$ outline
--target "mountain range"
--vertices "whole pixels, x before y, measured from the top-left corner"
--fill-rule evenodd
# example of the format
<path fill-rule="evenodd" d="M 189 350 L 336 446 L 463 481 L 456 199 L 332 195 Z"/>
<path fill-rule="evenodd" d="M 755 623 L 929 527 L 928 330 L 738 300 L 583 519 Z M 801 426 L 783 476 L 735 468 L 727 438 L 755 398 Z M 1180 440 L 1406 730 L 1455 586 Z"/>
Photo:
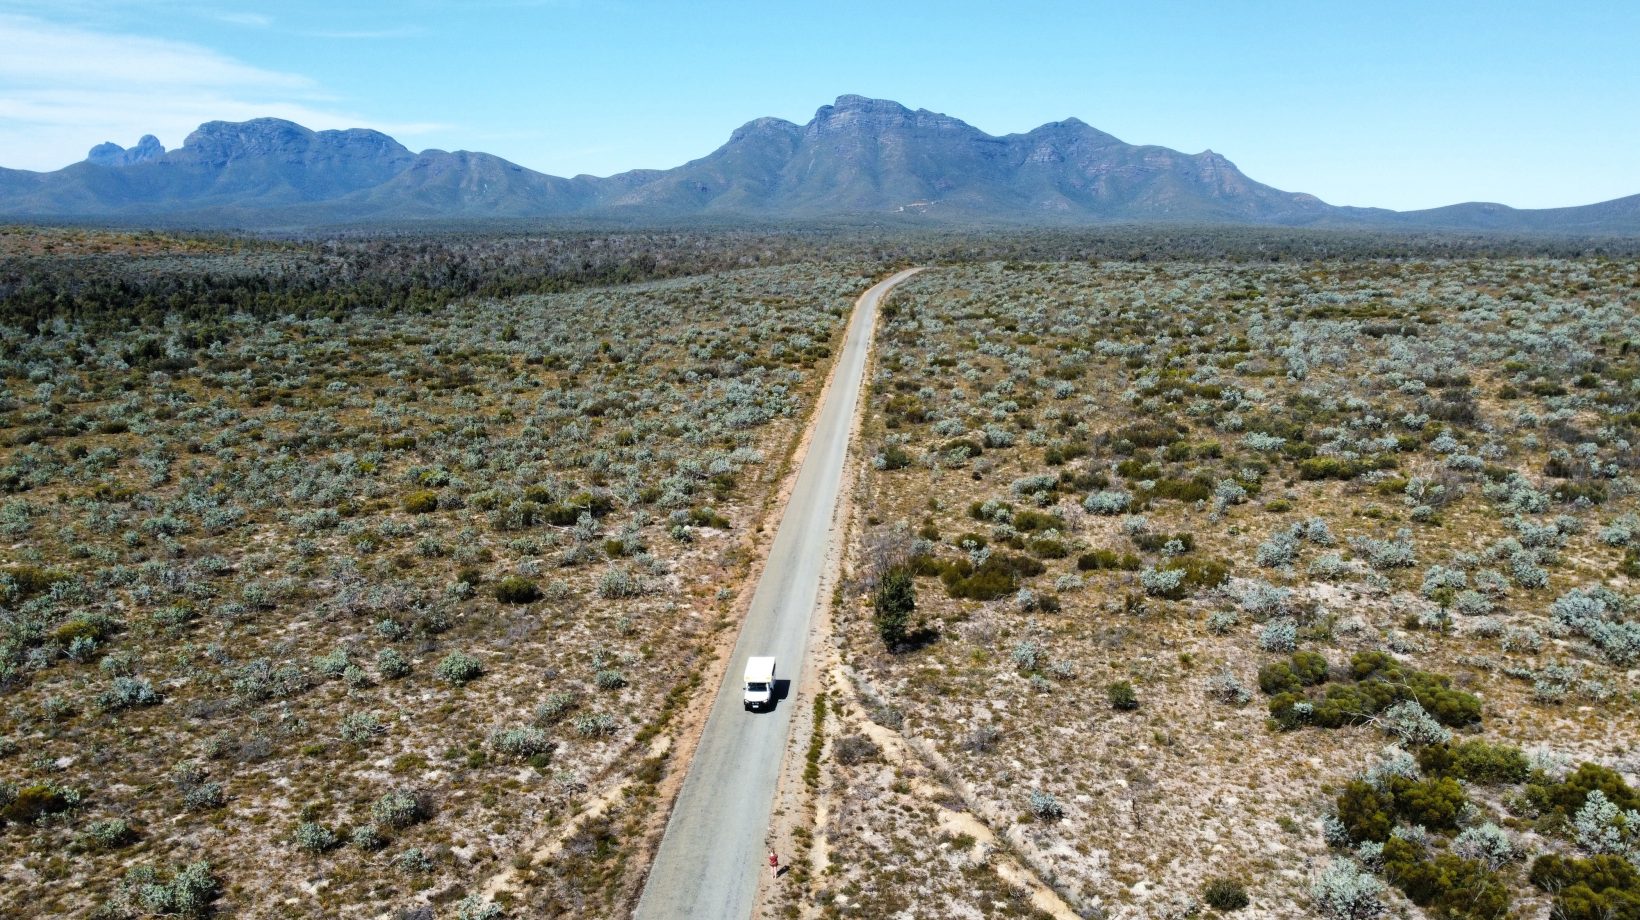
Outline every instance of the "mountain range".
<path fill-rule="evenodd" d="M 1187 154 L 1163 147 L 1128 144 L 1073 117 L 1020 134 L 991 136 L 951 116 L 846 94 L 804 124 L 763 117 L 738 128 L 716 151 L 672 169 L 562 178 L 536 172 L 492 155 L 465 151 L 411 151 L 384 133 L 362 129 L 317 132 L 280 119 L 205 123 L 169 152 L 150 134 L 129 150 L 109 142 L 93 148 L 85 160 L 50 173 L 0 169 L 0 218 L 170 222 L 252 226 L 482 218 L 565 218 L 666 222 L 716 216 L 726 219 L 801 220 L 866 217 L 882 221 L 1073 225 L 1106 222 L 1174 222 L 1563 233 L 1640 233 L 1640 195 L 1578 207 L 1526 211 L 1484 202 L 1411 212 L 1332 206 L 1311 195 L 1284 191 L 1252 180 L 1218 152 Z"/>

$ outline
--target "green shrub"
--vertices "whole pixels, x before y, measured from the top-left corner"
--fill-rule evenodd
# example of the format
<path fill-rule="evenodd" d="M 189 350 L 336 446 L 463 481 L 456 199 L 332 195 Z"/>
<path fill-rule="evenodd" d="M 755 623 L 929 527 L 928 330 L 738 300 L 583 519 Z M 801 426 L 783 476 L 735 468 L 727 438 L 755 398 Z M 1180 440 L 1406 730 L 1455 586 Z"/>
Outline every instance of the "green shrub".
<path fill-rule="evenodd" d="M 50 784 L 33 784 L 16 790 L 0 810 L 0 826 L 9 823 L 31 823 L 47 816 L 64 812 L 72 808 L 77 800 L 76 796 L 65 790 Z"/>
<path fill-rule="evenodd" d="M 1184 571 L 1184 587 L 1200 589 L 1219 587 L 1228 581 L 1229 566 L 1224 560 L 1191 556 L 1179 558 L 1165 567 Z"/>
<path fill-rule="evenodd" d="M 1301 480 L 1307 481 L 1328 480 L 1351 480 L 1365 470 L 1358 462 L 1332 457 L 1312 457 L 1298 462 L 1298 475 Z"/>
<path fill-rule="evenodd" d="M 691 525 L 716 529 L 728 529 L 731 525 L 731 521 L 723 515 L 710 508 L 693 508 L 688 513 L 688 520 Z"/>
<path fill-rule="evenodd" d="M 993 553 L 977 568 L 967 557 L 945 563 L 941 578 L 951 597 L 981 600 L 992 600 L 1013 593 L 1019 585 L 1020 579 L 1042 574 L 1045 568 L 1041 562 L 1030 557 L 1005 553 Z"/>
<path fill-rule="evenodd" d="M 1445 743 L 1425 746 L 1416 753 L 1420 767 L 1427 776 L 1446 776 L 1481 785 L 1499 785 L 1521 783 L 1528 778 L 1530 767 L 1525 755 L 1517 747 L 1501 744 L 1494 745 L 1482 740 L 1477 739 L 1458 743 Z"/>
<path fill-rule="evenodd" d="M 1049 529 L 1061 531 L 1065 529 L 1065 522 L 1058 516 L 1050 513 L 1027 509 L 1016 512 L 1012 517 L 1011 524 L 1018 531 L 1029 533 Z"/>
<path fill-rule="evenodd" d="M 1625 550 L 1624 558 L 1619 566 L 1619 573 L 1631 578 L 1640 578 L 1640 547 L 1631 547 Z"/>
<path fill-rule="evenodd" d="M 1291 669 L 1300 685 L 1307 687 L 1323 683 L 1328 679 L 1329 667 L 1326 658 L 1319 653 L 1308 651 L 1298 651 L 1291 657 Z"/>
<path fill-rule="evenodd" d="M 893 471 L 908 468 L 913 462 L 913 457 L 904 447 L 898 444 L 885 444 L 879 451 L 875 459 L 875 465 L 880 469 Z"/>
<path fill-rule="evenodd" d="M 1395 805 L 1393 796 L 1361 778 L 1348 782 L 1336 802 L 1337 817 L 1351 840 L 1356 842 L 1367 841 L 1383 842 L 1388 839 L 1395 822 Z"/>
<path fill-rule="evenodd" d="M 1069 549 L 1066 544 L 1059 540 L 1044 538 L 1039 538 L 1028 542 L 1027 549 L 1035 556 L 1045 559 L 1057 559 L 1064 558 L 1069 555 Z"/>
<path fill-rule="evenodd" d="M 69 578 L 66 574 L 53 570 L 46 570 L 33 565 L 19 565 L 5 569 L 0 574 L 4 574 L 13 586 L 12 602 L 20 602 L 50 591 L 53 585 Z M 3 588 L 0 588 L 0 598 L 3 598 Z"/>
<path fill-rule="evenodd" d="M 1144 448 L 1162 447 L 1184 439 L 1188 429 L 1176 424 L 1157 421 L 1145 421 L 1114 430 L 1108 435 L 1112 444 L 1125 441 L 1133 447 Z"/>
<path fill-rule="evenodd" d="M 1199 476 L 1189 480 L 1166 478 L 1155 480 L 1152 488 L 1141 495 L 1142 498 L 1175 500 L 1183 502 L 1205 501 L 1213 497 L 1214 484 L 1210 478 Z"/>
<path fill-rule="evenodd" d="M 1401 776 L 1390 776 L 1379 786 L 1362 779 L 1351 780 L 1335 800 L 1336 817 L 1352 841 L 1386 841 L 1398 822 L 1419 825 L 1435 831 L 1454 829 L 1467 801 L 1463 788 L 1455 779 L 1444 777 L 1414 780 Z"/>
<path fill-rule="evenodd" d="M 1528 800 L 1541 811 L 1555 813 L 1570 817 L 1582 808 L 1589 793 L 1598 789 L 1612 803 L 1622 810 L 1640 809 L 1640 794 L 1630 787 L 1617 772 L 1597 764 L 1585 762 L 1563 780 L 1555 782 L 1544 777 L 1531 783 L 1524 789 Z"/>
<path fill-rule="evenodd" d="M 114 629 L 114 621 L 105 615 L 92 613 L 77 615 L 66 620 L 50 632 L 51 639 L 65 646 L 81 639 L 88 639 L 99 642 L 107 638 Z"/>
<path fill-rule="evenodd" d="M 1078 557 L 1077 568 L 1082 571 L 1114 570 L 1137 571 L 1143 563 L 1138 556 L 1130 553 L 1119 554 L 1113 550 L 1101 548 L 1093 550 Z"/>
<path fill-rule="evenodd" d="M 596 492 L 582 491 L 571 496 L 565 503 L 570 508 L 576 511 L 578 517 L 580 512 L 585 512 L 596 518 L 604 517 L 614 510 L 614 501 L 612 496 L 605 492 Z"/>
<path fill-rule="evenodd" d="M 1288 688 L 1279 691 L 1270 704 L 1270 713 L 1279 728 L 1289 729 L 1305 723 L 1327 728 L 1363 723 L 1402 700 L 1417 700 L 1429 714 L 1443 725 L 1454 728 L 1471 725 L 1481 720 L 1481 702 L 1475 695 L 1451 689 L 1449 677 L 1406 668 L 1384 652 L 1361 652 L 1352 657 L 1350 673 L 1356 682 L 1332 684 L 1320 698 L 1309 698 Z M 1310 707 L 1308 713 L 1297 707 L 1301 704 Z"/>
<path fill-rule="evenodd" d="M 1161 550 L 1170 543 L 1175 543 L 1183 552 L 1189 552 L 1195 548 L 1195 543 L 1193 535 L 1188 533 L 1180 533 L 1172 534 L 1149 532 L 1133 534 L 1131 538 L 1137 547 L 1146 552 L 1156 552 Z"/>
<path fill-rule="evenodd" d="M 1396 811 L 1406 823 L 1420 825 L 1431 830 L 1456 829 L 1459 816 L 1467 800 L 1461 784 L 1449 777 L 1444 777 L 1414 781 L 1401 777 L 1392 777 L 1388 783 L 1394 797 Z"/>
<path fill-rule="evenodd" d="M 1575 859 L 1554 854 L 1538 856 L 1531 866 L 1528 878 L 1535 887 L 1552 895 L 1554 899 L 1549 915 L 1557 920 L 1632 920 L 1640 915 L 1640 871 L 1628 861 L 1616 855 L 1600 855 L 1585 859 Z"/>
<path fill-rule="evenodd" d="M 1384 873 L 1413 903 L 1425 908 L 1434 916 L 1451 920 L 1492 920 L 1509 915 L 1511 898 L 1508 889 L 1498 876 L 1479 861 L 1461 858 L 1449 852 L 1439 852 L 1427 858 L 1421 846 L 1399 838 L 1392 838 L 1383 846 Z"/>
<path fill-rule="evenodd" d="M 423 514 L 436 511 L 439 505 L 438 493 L 433 490 L 419 490 L 409 493 L 403 500 L 403 509 L 409 514 Z"/>
<path fill-rule="evenodd" d="M 1301 685 L 1290 664 L 1284 661 L 1278 661 L 1262 666 L 1258 674 L 1258 684 L 1263 693 L 1273 696 L 1297 691 Z"/>
<path fill-rule="evenodd" d="M 524 577 L 515 575 L 502 578 L 494 586 L 495 597 L 502 603 L 519 604 L 526 604 L 541 598 L 541 593 L 537 585 L 532 581 Z"/>
<path fill-rule="evenodd" d="M 1223 911 L 1235 911 L 1246 907 L 1251 903 L 1243 883 L 1237 880 L 1221 877 L 1210 880 L 1203 888 L 1203 900 L 1211 908 Z"/>
<path fill-rule="evenodd" d="M 1113 709 L 1128 711 L 1138 709 L 1139 703 L 1135 690 L 1129 681 L 1117 681 L 1109 684 L 1107 688 L 1107 698 L 1110 705 Z"/>

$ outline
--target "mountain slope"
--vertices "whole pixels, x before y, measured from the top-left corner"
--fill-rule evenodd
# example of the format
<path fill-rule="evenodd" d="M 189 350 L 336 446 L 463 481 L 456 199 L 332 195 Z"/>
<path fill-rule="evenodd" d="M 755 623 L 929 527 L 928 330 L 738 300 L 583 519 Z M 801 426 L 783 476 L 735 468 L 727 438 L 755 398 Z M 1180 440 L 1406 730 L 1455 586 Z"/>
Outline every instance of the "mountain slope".
<path fill-rule="evenodd" d="M 149 135 L 131 149 L 102 143 L 82 162 L 48 174 L 0 169 L 0 217 L 175 220 L 242 224 L 499 217 L 672 220 L 711 215 L 733 218 L 805 220 L 850 215 L 970 222 L 1085 224 L 1106 221 L 1179 221 L 1287 226 L 1334 226 L 1527 232 L 1640 233 L 1640 195 L 1582 207 L 1524 211 L 1493 204 L 1469 203 L 1416 212 L 1340 207 L 1253 181 L 1217 152 L 1186 154 L 1163 147 L 1131 145 L 1071 117 L 1021 134 L 991 136 L 951 116 L 846 94 L 801 125 L 775 118 L 759 118 L 737 129 L 722 147 L 676 168 L 567 179 L 541 174 L 488 154 L 429 150 L 416 155 L 383 133 L 360 129 L 316 132 L 279 119 L 206 123 L 170 152 Z"/>

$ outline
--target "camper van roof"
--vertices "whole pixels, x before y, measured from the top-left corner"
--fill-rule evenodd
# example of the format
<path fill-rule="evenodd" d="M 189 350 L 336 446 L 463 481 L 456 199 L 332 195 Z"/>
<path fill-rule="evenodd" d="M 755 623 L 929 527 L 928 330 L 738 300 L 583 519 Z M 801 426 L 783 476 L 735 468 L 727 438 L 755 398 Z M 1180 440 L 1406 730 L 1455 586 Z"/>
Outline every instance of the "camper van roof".
<path fill-rule="evenodd" d="M 768 681 L 772 679 L 775 668 L 775 657 L 752 657 L 747 660 L 745 673 L 748 680 Z"/>

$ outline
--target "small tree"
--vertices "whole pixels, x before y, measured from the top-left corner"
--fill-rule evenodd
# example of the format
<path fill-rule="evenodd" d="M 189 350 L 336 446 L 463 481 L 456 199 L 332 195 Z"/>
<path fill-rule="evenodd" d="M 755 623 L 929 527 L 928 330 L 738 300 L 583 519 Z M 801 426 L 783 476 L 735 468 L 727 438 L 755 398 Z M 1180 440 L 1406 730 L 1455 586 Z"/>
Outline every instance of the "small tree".
<path fill-rule="evenodd" d="M 881 578 L 873 597 L 874 621 L 881 637 L 887 647 L 892 651 L 904 644 L 909 633 L 911 617 L 916 607 L 914 578 L 909 571 L 899 567 L 888 570 Z"/>

